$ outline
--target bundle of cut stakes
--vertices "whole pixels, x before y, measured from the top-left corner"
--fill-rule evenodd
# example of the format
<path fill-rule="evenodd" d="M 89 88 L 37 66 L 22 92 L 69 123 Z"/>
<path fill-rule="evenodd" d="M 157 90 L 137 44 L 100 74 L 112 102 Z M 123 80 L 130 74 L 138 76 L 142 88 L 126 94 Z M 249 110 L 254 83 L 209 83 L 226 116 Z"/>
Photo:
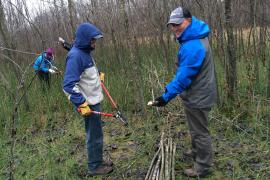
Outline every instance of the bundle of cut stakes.
<path fill-rule="evenodd" d="M 174 170 L 175 164 L 175 158 L 176 144 L 172 142 L 172 138 L 168 138 L 164 139 L 164 133 L 162 133 L 160 142 L 159 147 L 157 151 L 152 160 L 146 176 L 144 180 L 174 180 L 175 178 L 175 168 Z"/>

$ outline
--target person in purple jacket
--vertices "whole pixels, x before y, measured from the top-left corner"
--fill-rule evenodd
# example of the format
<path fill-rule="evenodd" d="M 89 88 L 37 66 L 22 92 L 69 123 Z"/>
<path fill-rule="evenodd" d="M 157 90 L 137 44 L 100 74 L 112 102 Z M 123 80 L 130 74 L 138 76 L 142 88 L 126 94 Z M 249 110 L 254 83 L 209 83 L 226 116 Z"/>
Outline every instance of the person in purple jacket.
<path fill-rule="evenodd" d="M 172 31 L 175 35 L 180 45 L 177 57 L 178 57 L 178 66 L 176 74 L 172 80 L 167 85 L 164 93 L 153 102 L 149 103 L 149 105 L 156 106 L 164 106 L 172 99 L 178 95 L 182 98 L 192 141 L 192 149 L 186 152 L 185 155 L 191 156 L 195 159 L 194 168 L 185 169 L 184 172 L 187 176 L 192 176 L 194 177 L 207 175 L 212 164 L 213 157 L 212 156 L 212 146 L 210 134 L 208 128 L 208 115 L 217 98 L 215 73 L 211 50 L 208 39 L 208 36 L 210 32 L 209 26 L 204 22 L 191 15 L 191 14 L 186 8 L 179 7 L 172 11 L 167 26 L 170 26 Z"/>
<path fill-rule="evenodd" d="M 103 100 L 103 96 L 101 84 L 98 71 L 91 53 L 95 48 L 96 40 L 103 37 L 101 31 L 97 27 L 92 24 L 88 23 L 82 23 L 77 28 L 75 36 L 75 40 L 70 50 L 67 55 L 66 60 L 66 67 L 63 84 L 63 89 L 68 98 L 73 104 L 77 109 L 80 114 L 84 117 L 85 125 L 86 137 L 86 141 L 88 156 L 88 171 L 89 175 L 101 175 L 110 173 L 113 169 L 111 161 L 103 161 L 103 132 L 101 124 L 101 116 L 96 114 L 91 113 L 92 110 L 100 112 L 101 110 L 100 104 Z"/>

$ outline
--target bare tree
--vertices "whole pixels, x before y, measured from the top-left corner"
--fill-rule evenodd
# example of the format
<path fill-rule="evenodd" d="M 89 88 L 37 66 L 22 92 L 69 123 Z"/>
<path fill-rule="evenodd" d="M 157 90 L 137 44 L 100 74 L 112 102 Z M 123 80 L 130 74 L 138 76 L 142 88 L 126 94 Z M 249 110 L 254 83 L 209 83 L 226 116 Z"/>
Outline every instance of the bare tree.
<path fill-rule="evenodd" d="M 228 55 L 226 61 L 226 73 L 226 82 L 228 86 L 227 96 L 232 100 L 234 100 L 235 95 L 235 91 L 237 83 L 236 64 L 236 48 L 234 39 L 235 39 L 234 35 L 233 24 L 232 13 L 231 8 L 232 10 L 232 4 L 231 0 L 225 0 L 225 15 L 226 21 L 225 19 L 227 38 L 227 51 Z"/>
<path fill-rule="evenodd" d="M 75 2 L 74 4 L 73 0 L 68 0 L 69 16 L 70 23 L 72 30 L 72 32 L 75 32 L 76 26 L 76 25 L 77 19 L 76 21 L 77 14 L 75 6 Z"/>

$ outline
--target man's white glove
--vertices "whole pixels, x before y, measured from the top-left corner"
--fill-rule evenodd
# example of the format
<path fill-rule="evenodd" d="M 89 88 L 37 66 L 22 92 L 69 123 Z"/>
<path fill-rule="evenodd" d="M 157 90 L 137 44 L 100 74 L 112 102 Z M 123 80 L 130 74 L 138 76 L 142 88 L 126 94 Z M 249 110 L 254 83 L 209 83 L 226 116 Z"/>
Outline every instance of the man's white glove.
<path fill-rule="evenodd" d="M 63 44 L 64 42 L 65 44 L 65 40 L 63 38 L 59 37 L 58 41 Z"/>
<path fill-rule="evenodd" d="M 51 69 L 47 70 L 52 74 L 55 74 L 57 72 L 55 70 Z"/>

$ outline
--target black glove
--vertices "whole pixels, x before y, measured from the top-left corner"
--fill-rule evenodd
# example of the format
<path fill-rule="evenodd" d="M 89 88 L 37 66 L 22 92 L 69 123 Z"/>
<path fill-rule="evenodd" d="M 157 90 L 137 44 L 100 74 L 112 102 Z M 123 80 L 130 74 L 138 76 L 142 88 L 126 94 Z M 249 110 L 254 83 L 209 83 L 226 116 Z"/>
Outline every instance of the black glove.
<path fill-rule="evenodd" d="M 167 103 L 162 96 L 158 97 L 157 97 L 153 103 L 152 106 L 154 106 L 161 107 L 166 105 Z"/>

